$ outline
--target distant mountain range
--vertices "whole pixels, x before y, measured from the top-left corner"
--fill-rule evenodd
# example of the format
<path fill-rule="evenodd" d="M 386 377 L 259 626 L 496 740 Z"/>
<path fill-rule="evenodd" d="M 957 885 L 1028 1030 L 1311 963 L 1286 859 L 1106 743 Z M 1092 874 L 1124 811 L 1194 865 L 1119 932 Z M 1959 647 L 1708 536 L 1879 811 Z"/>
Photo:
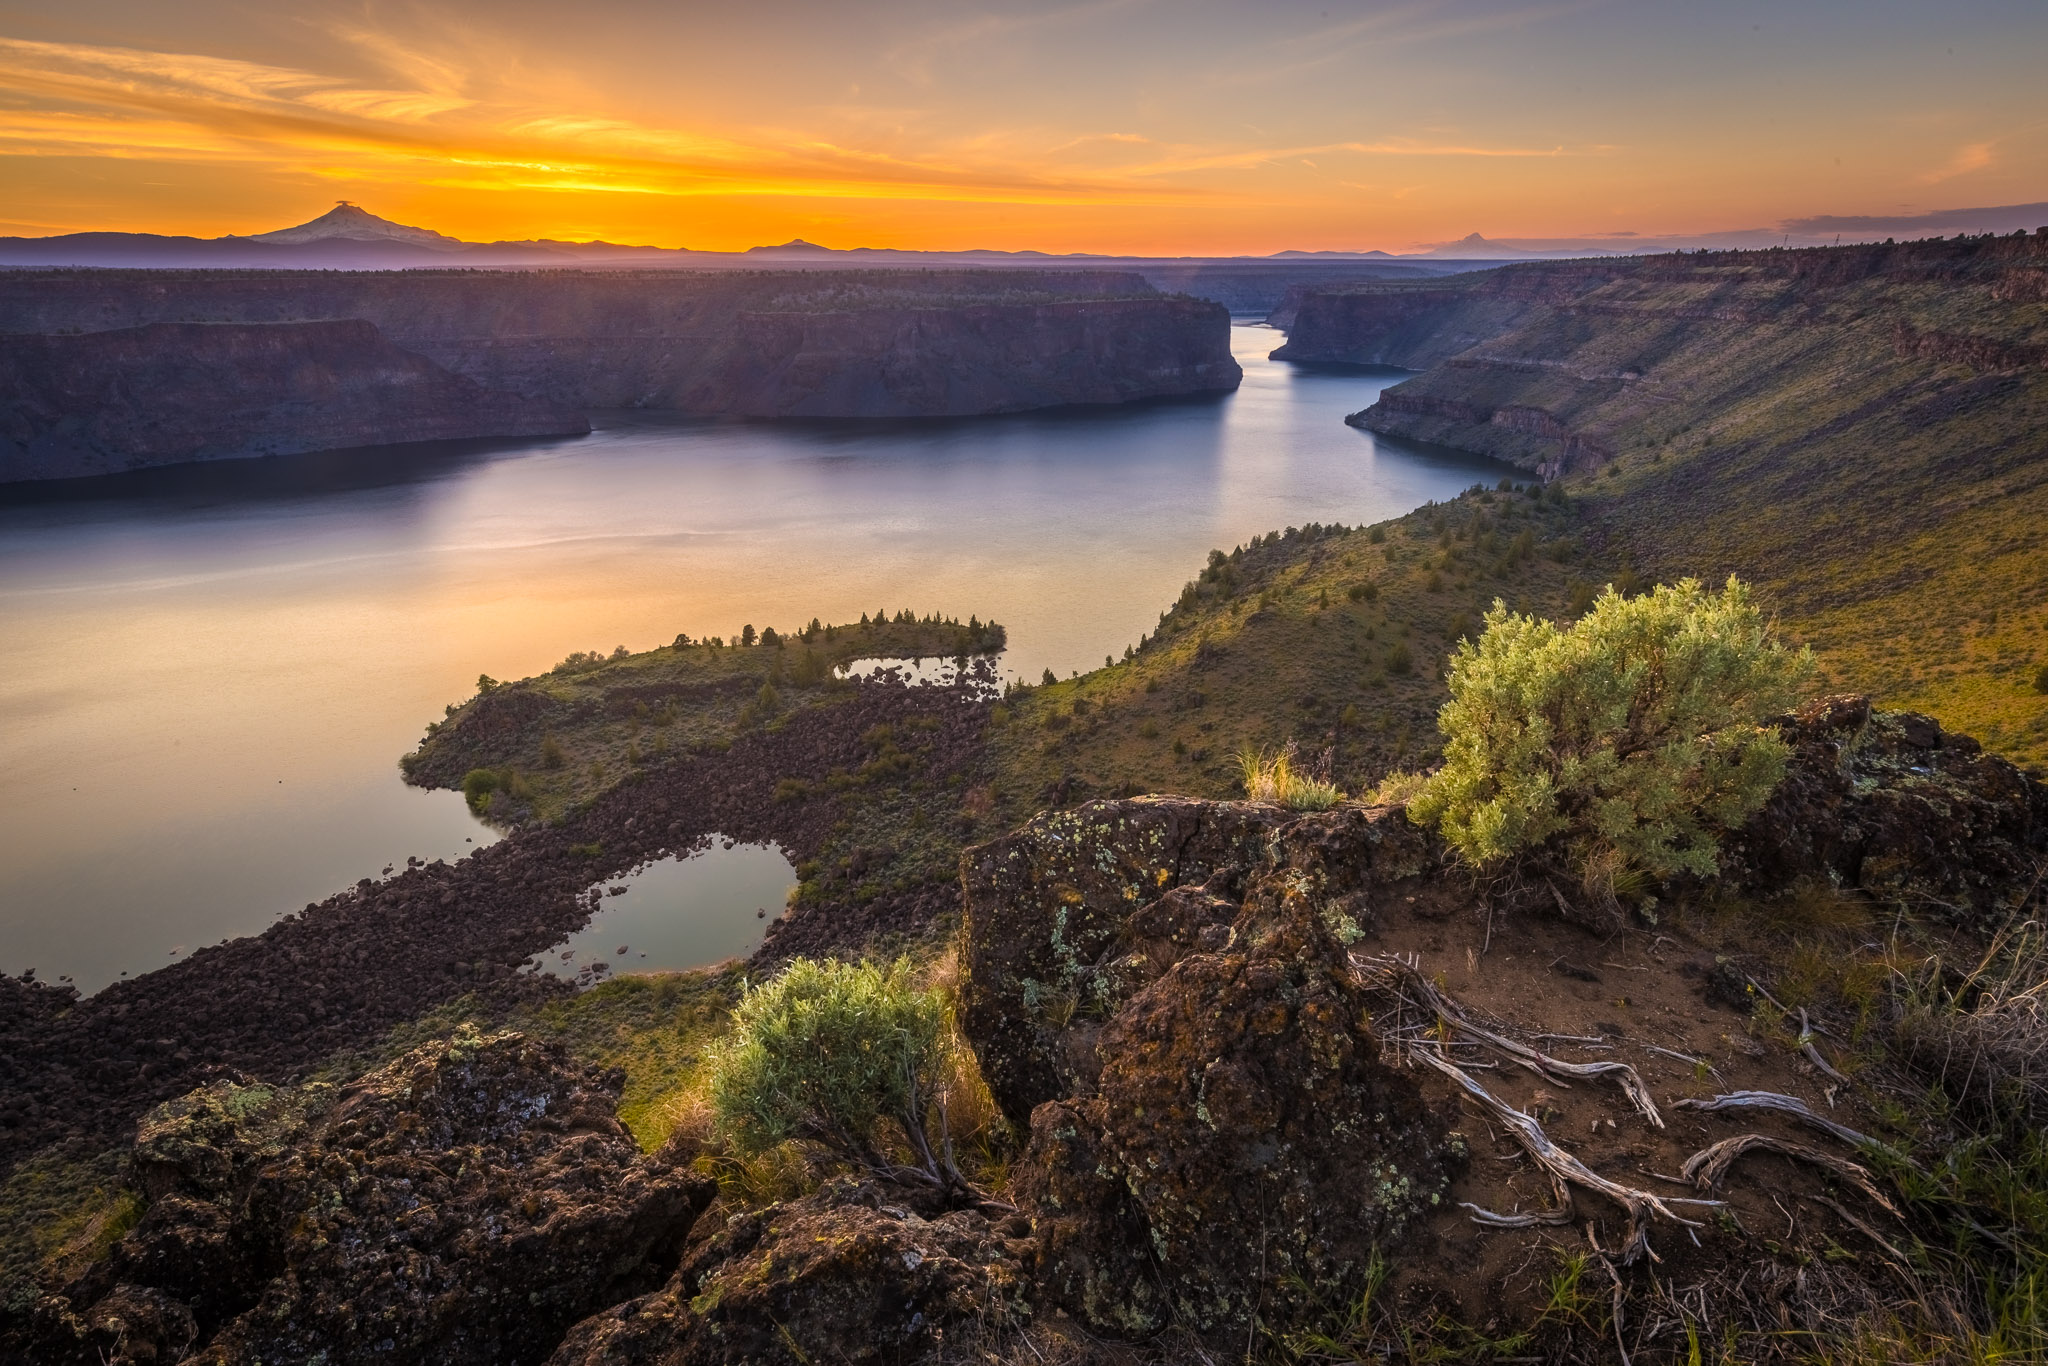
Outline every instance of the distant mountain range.
<path fill-rule="evenodd" d="M 749 267 L 763 264 L 872 265 L 949 263 L 1046 266 L 1069 262 L 1092 265 L 1143 260 L 1223 260 L 1245 263 L 1441 262 L 1519 258 L 1532 254 L 1490 244 L 1475 234 L 1454 246 L 1403 258 L 1383 251 L 1283 251 L 1267 257 L 1156 258 L 993 250 L 933 252 L 870 248 L 834 249 L 799 239 L 735 253 L 547 239 L 469 242 L 429 229 L 396 223 L 343 200 L 310 222 L 274 231 L 209 239 L 143 233 L 87 232 L 36 238 L 0 237 L 0 266 L 198 268 L 351 269 L 557 267 Z"/>
<path fill-rule="evenodd" d="M 1642 255 L 1700 248 L 1733 249 L 1823 245 L 1839 239 L 1872 240 L 1880 236 L 1923 237 L 1946 231 L 2006 233 L 2048 221 L 2048 204 L 2013 205 L 1886 218 L 1811 218 L 1767 228 L 1679 236 L 1620 233 L 1595 238 L 1494 240 L 1478 233 L 1403 255 L 1383 251 L 1285 250 L 1266 256 L 1154 257 L 980 249 L 948 252 L 826 247 L 800 239 L 733 252 L 537 239 L 476 243 L 385 219 L 342 200 L 326 213 L 297 226 L 251 235 L 208 239 L 141 233 L 103 232 L 0 238 L 0 267 L 256 268 L 381 270 L 417 268 L 757 268 L 767 263 L 819 267 L 916 265 L 1010 266 L 1224 264 L 1240 269 L 1386 267 L 1431 275 L 1509 260 Z"/>

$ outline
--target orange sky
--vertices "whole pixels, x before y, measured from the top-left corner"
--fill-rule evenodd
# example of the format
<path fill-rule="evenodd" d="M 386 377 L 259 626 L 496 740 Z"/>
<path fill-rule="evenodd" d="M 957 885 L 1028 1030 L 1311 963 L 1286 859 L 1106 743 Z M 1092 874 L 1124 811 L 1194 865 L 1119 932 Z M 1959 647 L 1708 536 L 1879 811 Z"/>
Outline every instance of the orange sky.
<path fill-rule="evenodd" d="M 100 228 L 204 235 L 260 231 L 312 218 L 337 199 L 472 240 L 557 236 L 728 250 L 800 236 L 832 245 L 1209 254 L 1302 248 L 1407 250 L 1479 231 L 1494 239 L 1746 230 L 1814 214 L 1910 215 L 1939 207 L 2048 201 L 2048 102 L 2038 70 L 2048 47 L 2048 4 L 1805 3 L 1293 4 L 1107 0 L 968 8 L 955 3 L 697 5 L 606 0 L 437 4 L 80 0 L 62 7 L 0 6 L 0 233 L 35 235 Z"/>

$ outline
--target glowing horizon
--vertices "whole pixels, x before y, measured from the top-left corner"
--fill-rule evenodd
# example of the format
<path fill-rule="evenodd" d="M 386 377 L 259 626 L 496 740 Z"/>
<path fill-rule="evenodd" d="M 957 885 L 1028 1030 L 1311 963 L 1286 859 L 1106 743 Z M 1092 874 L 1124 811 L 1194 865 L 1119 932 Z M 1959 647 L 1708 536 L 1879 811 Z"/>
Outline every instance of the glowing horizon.
<path fill-rule="evenodd" d="M 289 227 L 346 198 L 384 217 L 472 240 L 551 238 L 729 250 L 801 237 L 835 246 L 1259 255 L 1282 249 L 1410 251 L 1480 232 L 1492 240 L 1580 240 L 1737 232 L 1827 216 L 1892 221 L 1935 209 L 2048 201 L 2048 112 L 2034 68 L 2048 45 L 2048 11 L 2020 4 L 1963 4 L 1939 16 L 1828 2 L 1791 16 L 1767 7 L 1597 3 L 1212 6 L 1125 0 L 963 11 L 919 0 L 848 10 L 805 2 L 740 14 L 612 0 L 568 12 L 536 3 L 318 6 L 287 0 L 258 16 L 212 0 L 167 10 L 127 0 L 86 0 L 55 15 L 0 9 L 0 149 L 9 187 L 0 233 L 31 236 L 100 229 L 216 237 Z"/>

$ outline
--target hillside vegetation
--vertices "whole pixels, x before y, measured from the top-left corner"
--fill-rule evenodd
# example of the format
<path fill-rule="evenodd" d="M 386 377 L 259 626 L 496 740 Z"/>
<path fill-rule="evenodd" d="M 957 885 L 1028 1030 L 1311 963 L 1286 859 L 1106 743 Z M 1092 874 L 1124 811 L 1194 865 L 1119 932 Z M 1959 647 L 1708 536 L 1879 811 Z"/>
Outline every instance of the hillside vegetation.
<path fill-rule="evenodd" d="M 1817 250 L 1523 264 L 1418 289 L 1376 284 L 1297 300 L 1297 328 L 1281 355 L 1436 366 L 1352 418 L 1358 426 L 1489 454 L 1568 481 L 1581 498 L 1586 544 L 1608 564 L 1659 579 L 1745 577 L 1791 632 L 1814 645 L 1831 680 L 1898 706 L 1931 710 L 2025 762 L 2048 761 L 2048 696 L 2037 684 L 2048 657 L 2048 234 Z"/>
<path fill-rule="evenodd" d="M 1581 512 L 1567 495 L 1525 487 L 1479 490 L 1371 528 L 1314 525 L 1277 531 L 1227 552 L 1217 549 L 1148 636 L 1113 667 L 1012 692 L 991 728 L 1000 793 L 1026 811 L 1101 796 L 1155 791 L 1222 797 L 1241 793 L 1239 754 L 1296 745 L 1302 763 L 1353 792 L 1369 787 L 1393 768 L 1422 766 L 1439 751 L 1435 715 L 1444 698 L 1443 667 L 1456 642 L 1477 632 L 1482 615 L 1497 597 L 1519 610 L 1562 616 L 1584 611 L 1610 575 L 1583 560 L 1577 536 Z"/>
<path fill-rule="evenodd" d="M 903 661 L 981 657 L 1003 648 L 1004 629 L 993 622 L 916 618 L 904 610 L 886 621 L 882 612 L 855 625 L 829 626 L 816 621 L 792 635 L 746 627 L 740 640 L 679 638 L 652 651 L 574 652 L 547 673 L 507 684 L 482 676 L 476 697 L 448 707 L 444 721 L 430 723 L 419 748 L 399 761 L 408 783 L 461 789 L 479 814 L 500 825 L 553 820 L 675 753 L 727 751 L 735 738 L 751 731 L 779 731 L 799 711 L 845 696 L 844 667 L 859 660 Z"/>

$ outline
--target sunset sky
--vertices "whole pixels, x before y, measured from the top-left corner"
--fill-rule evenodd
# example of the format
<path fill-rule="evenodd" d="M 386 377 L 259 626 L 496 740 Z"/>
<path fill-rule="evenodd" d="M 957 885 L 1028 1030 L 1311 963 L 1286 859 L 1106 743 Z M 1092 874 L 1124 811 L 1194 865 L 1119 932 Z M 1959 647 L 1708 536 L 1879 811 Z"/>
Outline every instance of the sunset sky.
<path fill-rule="evenodd" d="M 475 240 L 550 236 L 729 250 L 798 236 L 836 246 L 1215 254 L 1302 248 L 1412 250 L 1477 231 L 1497 240 L 1734 232 L 1829 215 L 1885 224 L 1938 210 L 2048 201 L 2048 4 L 1586 0 L 1528 4 L 1110 0 L 1065 4 L 636 0 L 361 3 L 356 0 L 70 0 L 65 4 L 0 4 L 0 235 L 104 229 L 220 236 L 303 222 L 345 197 L 383 216 Z"/>

